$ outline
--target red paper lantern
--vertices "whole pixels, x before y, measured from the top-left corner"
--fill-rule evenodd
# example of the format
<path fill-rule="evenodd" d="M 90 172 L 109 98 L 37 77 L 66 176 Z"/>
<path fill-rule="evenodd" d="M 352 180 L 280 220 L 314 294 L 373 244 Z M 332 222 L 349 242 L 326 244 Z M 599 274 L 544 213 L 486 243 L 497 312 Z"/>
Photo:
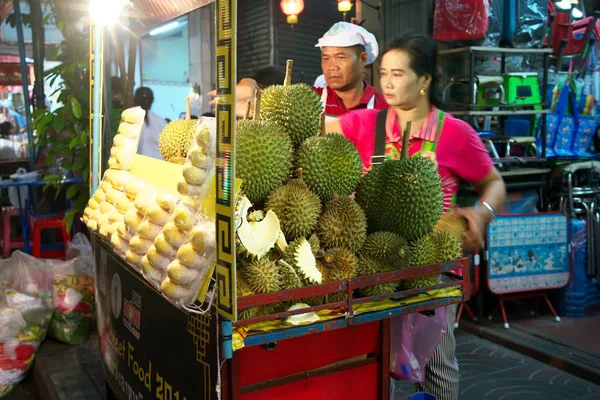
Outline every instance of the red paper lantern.
<path fill-rule="evenodd" d="M 298 23 L 298 15 L 303 11 L 304 7 L 304 0 L 282 0 L 280 4 L 281 11 L 287 16 L 287 23 L 292 25 Z"/>

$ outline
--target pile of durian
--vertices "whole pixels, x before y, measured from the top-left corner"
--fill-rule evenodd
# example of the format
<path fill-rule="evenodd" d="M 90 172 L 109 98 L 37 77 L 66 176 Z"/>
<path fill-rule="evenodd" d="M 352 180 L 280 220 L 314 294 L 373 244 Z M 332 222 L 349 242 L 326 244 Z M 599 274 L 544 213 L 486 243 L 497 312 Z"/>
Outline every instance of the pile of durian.
<path fill-rule="evenodd" d="M 201 207 L 201 194 L 206 192 L 214 175 L 215 141 L 214 123 L 198 124 L 197 134 L 192 135 L 193 144 L 187 153 L 181 180 L 187 182 L 189 166 L 199 170 L 203 178 L 190 183 L 195 189 L 183 191 L 178 184 L 179 193 L 172 193 L 151 184 L 125 170 L 130 169 L 132 164 L 120 169 L 111 168 L 106 171 L 102 182 L 90 200 L 84 212 L 83 220 L 90 230 L 98 231 L 101 237 L 110 241 L 116 252 L 122 256 L 168 298 L 181 305 L 193 303 L 200 287 L 210 272 L 215 256 L 215 221 L 203 215 Z"/>
<path fill-rule="evenodd" d="M 255 97 L 254 118 L 241 120 L 237 124 L 236 174 L 242 181 L 242 194 L 238 202 L 237 246 L 238 250 L 237 295 L 241 297 L 348 279 L 357 276 L 439 263 L 461 258 L 461 240 L 465 227 L 462 221 L 451 215 L 442 215 L 442 188 L 436 165 L 426 158 L 417 157 L 385 162 L 373 168 L 364 177 L 361 159 L 354 145 L 342 135 L 326 134 L 320 99 L 308 85 L 290 83 L 292 62 L 288 61 L 285 84 L 267 88 Z M 392 293 L 398 290 L 428 287 L 439 283 L 438 276 L 425 276 L 396 282 L 380 284 L 360 289 L 358 295 L 373 296 Z M 240 310 L 240 320 L 286 310 L 294 304 L 289 302 Z M 293 302 L 315 305 L 344 301 L 346 296 L 343 292 Z"/>

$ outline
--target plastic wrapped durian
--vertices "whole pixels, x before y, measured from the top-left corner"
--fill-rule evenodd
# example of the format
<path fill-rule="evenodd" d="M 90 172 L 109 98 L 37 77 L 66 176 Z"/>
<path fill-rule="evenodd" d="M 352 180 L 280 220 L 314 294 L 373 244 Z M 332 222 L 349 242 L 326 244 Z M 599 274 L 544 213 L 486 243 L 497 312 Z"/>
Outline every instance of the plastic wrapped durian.
<path fill-rule="evenodd" d="M 121 116 L 121 121 L 110 152 L 111 156 L 108 161 L 110 169 L 125 170 L 129 170 L 133 166 L 134 158 L 137 151 L 140 136 L 143 125 L 145 115 L 145 111 L 139 107 L 136 107 L 124 110 Z"/>
<path fill-rule="evenodd" d="M 99 204 L 100 204 L 96 199 L 95 197 L 91 197 L 89 201 L 88 202 L 88 207 L 95 210 L 99 208 Z"/>
<path fill-rule="evenodd" d="M 132 237 L 133 238 L 129 241 L 129 245 L 130 249 L 140 255 L 144 255 L 148 249 L 153 243 L 152 240 L 146 239 L 137 234 Z"/>
<path fill-rule="evenodd" d="M 100 187 L 103 191 L 106 194 L 109 190 L 113 188 L 111 183 L 109 181 L 105 180 L 103 180 L 100 185 Z"/>
<path fill-rule="evenodd" d="M 169 211 L 164 209 L 164 208 L 157 204 L 150 206 L 147 210 L 145 217 L 155 224 L 162 225 L 166 224 L 170 217 Z"/>
<path fill-rule="evenodd" d="M 120 213 L 115 209 L 115 211 L 113 211 L 110 213 L 109 214 L 109 222 L 113 224 L 116 223 L 124 223 L 124 215 Z"/>
<path fill-rule="evenodd" d="M 132 201 L 126 196 L 122 196 L 117 200 L 115 205 L 119 213 L 124 214 L 131 209 L 135 209 L 135 207 Z"/>
<path fill-rule="evenodd" d="M 113 204 L 112 204 L 105 200 L 106 201 L 101 202 L 100 204 L 99 211 L 103 214 L 108 214 L 114 211 L 115 213 L 116 211 L 116 209 Z"/>
<path fill-rule="evenodd" d="M 117 201 L 122 197 L 126 197 L 124 193 L 124 192 L 118 190 L 113 188 L 112 188 L 106 192 L 106 201 L 112 205 L 116 205 Z"/>
<path fill-rule="evenodd" d="M 154 242 L 157 252 L 165 257 L 170 258 L 174 256 L 176 252 L 176 250 L 166 239 L 162 233 L 161 233 L 155 238 Z"/>
<path fill-rule="evenodd" d="M 138 228 L 137 235 L 145 239 L 153 241 L 156 236 L 162 231 L 163 227 L 152 222 L 146 217 L 140 224 Z"/>
<path fill-rule="evenodd" d="M 163 228 L 162 232 L 164 236 L 166 241 L 174 247 L 179 248 L 183 243 L 187 237 L 187 231 L 183 231 L 178 228 L 173 222 L 168 222 Z"/>
<path fill-rule="evenodd" d="M 170 263 L 167 272 L 170 281 L 179 285 L 187 286 L 189 285 L 200 276 L 200 271 L 195 269 L 189 268 L 187 266 L 180 264 L 179 260 L 176 259 Z"/>
<path fill-rule="evenodd" d="M 150 207 L 156 204 L 156 200 L 157 194 L 155 189 L 151 187 L 147 186 L 140 191 L 139 191 L 134 200 L 134 204 L 140 214 L 145 215 Z"/>
<path fill-rule="evenodd" d="M 138 270 L 141 265 L 142 260 L 143 256 L 131 250 L 127 250 L 125 254 L 125 257 L 128 262 Z"/>
<path fill-rule="evenodd" d="M 100 203 L 106 200 L 106 195 L 103 189 L 99 187 L 95 192 L 93 196 L 97 203 Z"/>
<path fill-rule="evenodd" d="M 127 211 L 124 216 L 124 222 L 126 226 L 128 232 L 132 234 L 132 235 L 137 233 L 139 226 L 143 220 L 143 216 L 135 208 Z"/>
<path fill-rule="evenodd" d="M 143 190 L 147 185 L 144 181 L 136 177 L 132 177 L 126 182 L 125 183 L 125 192 L 129 199 L 133 200 L 134 199 L 135 199 L 139 192 Z"/>
<path fill-rule="evenodd" d="M 112 234 L 116 232 L 116 224 L 106 223 L 100 227 L 98 231 L 101 237 L 108 240 L 110 239 Z"/>
<path fill-rule="evenodd" d="M 118 232 L 114 232 L 111 236 L 111 243 L 114 248 L 118 254 L 125 255 L 125 254 L 129 249 L 129 242 L 121 237 Z"/>

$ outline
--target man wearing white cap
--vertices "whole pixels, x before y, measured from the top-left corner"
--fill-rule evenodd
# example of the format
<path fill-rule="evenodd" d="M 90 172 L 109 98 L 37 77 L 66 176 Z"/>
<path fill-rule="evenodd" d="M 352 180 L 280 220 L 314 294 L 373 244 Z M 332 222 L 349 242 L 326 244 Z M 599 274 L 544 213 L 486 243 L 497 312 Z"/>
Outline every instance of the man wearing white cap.
<path fill-rule="evenodd" d="M 362 27 L 355 24 L 344 22 L 337 22 L 321 37 L 315 47 L 321 47 L 321 66 L 327 86 L 323 88 L 314 88 L 319 95 L 324 106 L 324 110 L 328 117 L 339 116 L 351 110 L 368 108 L 373 109 L 384 109 L 388 107 L 383 95 L 379 93 L 362 78 L 365 66 L 373 63 L 379 55 L 379 47 L 375 36 Z"/>

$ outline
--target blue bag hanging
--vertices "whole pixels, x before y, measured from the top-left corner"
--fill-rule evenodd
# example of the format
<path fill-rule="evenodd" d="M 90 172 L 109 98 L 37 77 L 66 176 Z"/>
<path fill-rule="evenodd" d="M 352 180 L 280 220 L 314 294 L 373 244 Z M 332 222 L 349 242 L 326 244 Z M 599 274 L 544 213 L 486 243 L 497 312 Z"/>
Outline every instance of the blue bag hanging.
<path fill-rule="evenodd" d="M 597 128 L 597 119 L 593 116 L 582 116 L 581 113 L 585 107 L 588 95 L 581 95 L 578 106 L 574 108 L 576 119 L 577 127 L 573 141 L 572 147 L 572 151 L 576 156 L 585 157 L 589 157 L 594 156 L 588 151 L 591 145 Z"/>
<path fill-rule="evenodd" d="M 559 129 L 568 131 L 570 124 L 574 131 L 574 119 L 568 117 L 563 125 L 563 120 L 566 116 L 564 114 L 569 102 L 569 97 L 570 89 L 569 80 L 568 78 L 564 85 L 560 90 L 555 103 L 552 108 L 553 112 L 547 115 L 546 134 L 546 157 L 553 157 L 557 156 L 556 148 L 559 136 L 562 142 L 565 138 L 566 133 L 559 135 Z M 542 151 L 541 134 L 538 132 L 537 143 L 538 150 L 541 155 Z M 537 130 L 541 133 L 541 128 Z M 570 148 L 570 139 L 569 141 L 569 150 Z"/>
<path fill-rule="evenodd" d="M 556 133 L 556 136 L 553 148 L 556 155 L 565 157 L 574 156 L 572 149 L 573 140 L 576 130 L 576 113 L 577 115 L 573 83 L 569 76 L 561 92 L 556 106 L 556 110 L 559 116 L 559 121 Z M 565 112 L 568 107 L 570 98 L 574 115 L 566 115 Z"/>

